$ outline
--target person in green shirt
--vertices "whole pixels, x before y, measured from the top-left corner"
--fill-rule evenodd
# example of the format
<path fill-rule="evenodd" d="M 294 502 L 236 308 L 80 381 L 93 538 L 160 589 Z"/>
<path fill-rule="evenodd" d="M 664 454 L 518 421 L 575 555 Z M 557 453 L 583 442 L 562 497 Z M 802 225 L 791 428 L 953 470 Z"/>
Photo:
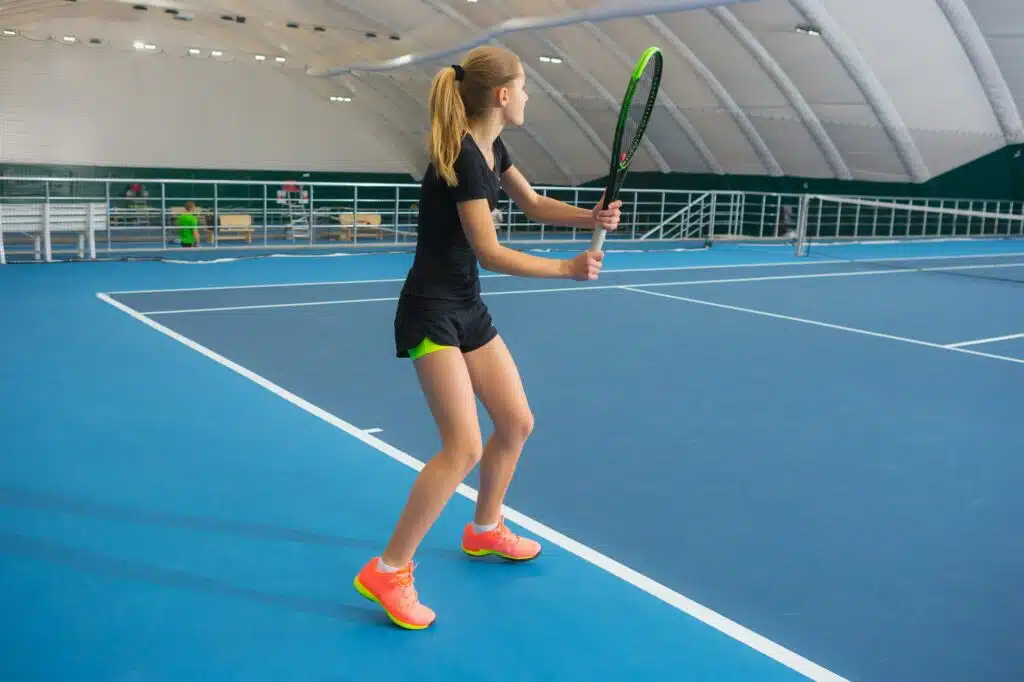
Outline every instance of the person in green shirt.
<path fill-rule="evenodd" d="M 180 229 L 180 239 L 182 247 L 196 247 L 200 242 L 198 227 L 199 222 L 196 213 L 196 204 L 190 200 L 185 203 L 185 211 L 178 216 L 178 225 Z"/>

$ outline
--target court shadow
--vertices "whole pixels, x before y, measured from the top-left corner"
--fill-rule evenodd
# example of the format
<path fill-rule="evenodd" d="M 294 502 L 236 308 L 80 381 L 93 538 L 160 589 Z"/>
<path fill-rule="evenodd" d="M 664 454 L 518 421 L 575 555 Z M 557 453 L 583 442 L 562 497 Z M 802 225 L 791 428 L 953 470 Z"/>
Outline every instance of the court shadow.
<path fill-rule="evenodd" d="M 153 585 L 241 599 L 298 612 L 372 624 L 386 624 L 378 609 L 357 606 L 325 600 L 292 595 L 273 594 L 235 585 L 219 580 L 182 571 L 113 557 L 89 550 L 16 534 L 0 532 L 0 554 L 17 555 L 69 567 L 75 570 L 94 573 L 115 579 L 147 583 Z"/>
<path fill-rule="evenodd" d="M 78 498 L 46 492 L 9 487 L 0 487 L 0 505 L 5 506 L 48 511 L 75 516 L 177 529 L 195 530 L 265 540 L 327 546 L 373 553 L 381 551 L 386 538 L 369 540 L 329 535 L 301 529 L 289 528 L 254 522 L 154 511 Z M 435 548 L 424 545 L 418 551 L 418 555 L 447 560 L 466 560 L 462 552 L 445 548 Z"/>

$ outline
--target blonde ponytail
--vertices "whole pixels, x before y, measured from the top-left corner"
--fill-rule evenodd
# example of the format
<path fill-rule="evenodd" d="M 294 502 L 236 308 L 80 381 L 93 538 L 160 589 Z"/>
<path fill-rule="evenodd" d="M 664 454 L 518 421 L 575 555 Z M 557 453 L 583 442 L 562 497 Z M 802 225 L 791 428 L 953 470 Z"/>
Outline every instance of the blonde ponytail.
<path fill-rule="evenodd" d="M 461 150 L 462 139 L 468 128 L 467 114 L 454 69 L 447 66 L 434 77 L 429 99 L 430 128 L 429 141 L 431 159 L 439 176 L 452 188 L 458 183 L 454 168 L 455 162 Z"/>

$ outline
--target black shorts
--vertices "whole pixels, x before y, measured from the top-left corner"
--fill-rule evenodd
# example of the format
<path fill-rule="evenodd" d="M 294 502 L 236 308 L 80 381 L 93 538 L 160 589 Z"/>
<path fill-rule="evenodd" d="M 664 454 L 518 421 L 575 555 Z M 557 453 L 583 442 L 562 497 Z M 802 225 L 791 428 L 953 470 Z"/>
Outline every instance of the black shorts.
<path fill-rule="evenodd" d="M 465 302 L 427 300 L 403 296 L 398 303 L 394 323 L 396 350 L 397 357 L 404 358 L 410 357 L 410 351 L 427 339 L 438 345 L 458 347 L 465 354 L 485 345 L 498 335 L 486 305 L 478 298 Z"/>

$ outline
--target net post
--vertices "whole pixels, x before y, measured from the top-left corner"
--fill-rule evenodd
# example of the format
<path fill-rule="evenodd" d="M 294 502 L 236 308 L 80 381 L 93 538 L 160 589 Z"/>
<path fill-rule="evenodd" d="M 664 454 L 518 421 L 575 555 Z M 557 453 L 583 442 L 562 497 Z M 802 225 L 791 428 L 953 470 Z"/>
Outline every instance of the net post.
<path fill-rule="evenodd" d="M 87 246 L 90 260 L 96 260 L 96 244 L 94 226 L 96 219 L 96 204 L 90 200 L 88 207 L 86 234 Z"/>
<path fill-rule="evenodd" d="M 796 243 L 795 253 L 797 257 L 803 257 L 807 255 L 806 240 L 808 221 L 810 195 L 805 194 L 801 195 L 798 207 Z"/>

